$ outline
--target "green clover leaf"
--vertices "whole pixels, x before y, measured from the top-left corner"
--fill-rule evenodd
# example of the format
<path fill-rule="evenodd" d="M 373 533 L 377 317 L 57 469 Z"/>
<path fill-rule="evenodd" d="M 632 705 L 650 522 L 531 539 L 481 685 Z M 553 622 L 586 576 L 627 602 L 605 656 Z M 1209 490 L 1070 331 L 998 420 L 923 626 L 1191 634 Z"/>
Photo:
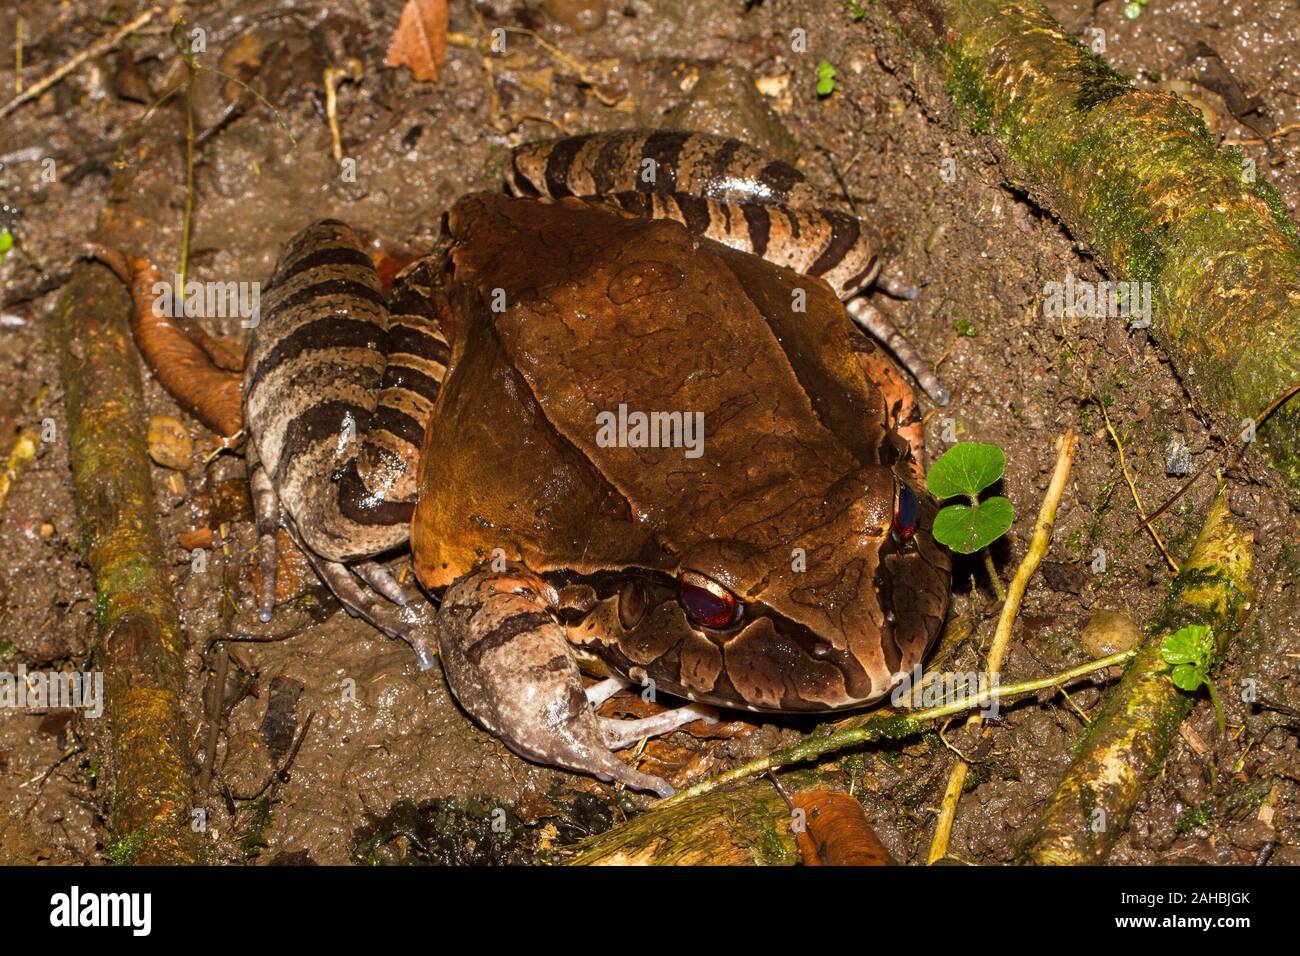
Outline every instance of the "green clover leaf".
<path fill-rule="evenodd" d="M 829 61 L 821 60 L 817 67 L 817 80 L 816 91 L 818 96 L 825 97 L 830 95 L 836 88 L 836 70 Z"/>
<path fill-rule="evenodd" d="M 1005 455 L 997 445 L 972 442 L 962 442 L 953 446 L 931 466 L 926 477 L 927 485 L 932 494 L 941 499 L 958 496 L 974 497 L 1001 478 L 1005 470 Z"/>
<path fill-rule="evenodd" d="M 933 534 L 936 539 L 957 553 L 970 554 L 990 544 L 1008 531 L 1014 521 L 1014 509 L 1009 499 L 998 496 L 971 506 L 963 505 L 950 505 L 943 508 L 936 516 L 933 527 Z"/>

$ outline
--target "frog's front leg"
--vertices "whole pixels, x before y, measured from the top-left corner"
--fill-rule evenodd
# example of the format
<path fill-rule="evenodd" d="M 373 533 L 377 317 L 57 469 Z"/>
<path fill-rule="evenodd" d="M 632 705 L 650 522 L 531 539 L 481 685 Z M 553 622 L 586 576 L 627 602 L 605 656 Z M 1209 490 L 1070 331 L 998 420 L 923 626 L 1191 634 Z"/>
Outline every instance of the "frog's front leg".
<path fill-rule="evenodd" d="M 440 655 L 447 680 L 458 701 L 481 725 L 525 758 L 582 772 L 668 797 L 673 791 L 664 780 L 639 771 L 617 759 L 611 752 L 643 737 L 666 732 L 691 721 L 711 717 L 711 710 L 693 706 L 637 721 L 618 721 L 596 717 L 562 627 L 553 614 L 559 597 L 539 576 L 516 564 L 500 572 L 482 564 L 450 586 L 443 598 L 437 626 Z"/>
<path fill-rule="evenodd" d="M 399 287 L 390 310 L 374 267 L 356 235 L 343 223 L 327 220 L 304 229 L 286 248 L 268 289 L 262 320 L 252 333 L 245 382 L 246 423 L 250 433 L 250 477 L 257 506 L 263 576 L 258 612 L 268 618 L 274 591 L 274 531 L 282 524 L 306 553 L 317 572 L 346 607 L 390 634 L 412 641 L 421 624 L 403 604 L 396 583 L 369 558 L 405 544 L 414 497 L 416 446 L 445 371 L 447 348 L 427 302 Z M 392 604 L 375 599 L 376 591 Z"/>

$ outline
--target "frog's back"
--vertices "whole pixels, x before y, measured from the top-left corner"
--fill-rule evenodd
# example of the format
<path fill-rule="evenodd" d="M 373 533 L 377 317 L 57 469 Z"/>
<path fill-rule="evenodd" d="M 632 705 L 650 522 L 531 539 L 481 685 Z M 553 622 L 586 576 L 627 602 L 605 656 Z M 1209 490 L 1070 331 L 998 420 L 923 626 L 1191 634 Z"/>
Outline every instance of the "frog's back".
<path fill-rule="evenodd" d="M 702 541 L 722 538 L 759 552 L 788 555 L 791 536 L 839 482 L 895 466 L 906 447 L 886 426 L 883 401 L 856 361 L 842 306 L 826 284 L 690 235 L 677 223 L 623 217 L 570 199 L 551 204 L 481 193 L 462 200 L 451 213 L 452 271 L 447 291 L 458 322 L 449 377 L 427 434 L 412 541 L 426 586 L 442 587 L 497 549 L 534 567 L 565 568 L 585 574 L 635 563 L 651 570 L 672 570 L 682 550 Z"/>

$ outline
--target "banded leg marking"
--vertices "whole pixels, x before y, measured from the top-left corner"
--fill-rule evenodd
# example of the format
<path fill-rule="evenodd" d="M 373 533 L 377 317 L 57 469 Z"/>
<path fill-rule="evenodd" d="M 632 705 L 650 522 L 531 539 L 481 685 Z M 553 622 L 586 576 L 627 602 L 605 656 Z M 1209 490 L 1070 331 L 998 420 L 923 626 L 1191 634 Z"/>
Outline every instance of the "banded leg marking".
<path fill-rule="evenodd" d="M 884 317 L 863 302 L 855 311 L 852 297 L 874 285 L 896 297 L 915 299 L 917 290 L 895 279 L 880 279 L 880 262 L 858 219 L 831 207 L 835 201 L 810 185 L 801 173 L 784 163 L 771 160 L 742 142 L 700 133 L 626 130 L 593 134 L 520 146 L 514 151 L 506 185 L 514 195 L 559 198 L 574 195 L 650 218 L 665 218 L 679 222 L 689 231 L 806 274 L 823 277 L 841 299 L 849 302 L 851 315 L 867 329 L 884 328 L 882 340 L 901 360 L 930 397 L 944 405 L 948 395 L 931 368 Z M 656 172 L 652 180 L 643 175 L 649 167 Z"/>

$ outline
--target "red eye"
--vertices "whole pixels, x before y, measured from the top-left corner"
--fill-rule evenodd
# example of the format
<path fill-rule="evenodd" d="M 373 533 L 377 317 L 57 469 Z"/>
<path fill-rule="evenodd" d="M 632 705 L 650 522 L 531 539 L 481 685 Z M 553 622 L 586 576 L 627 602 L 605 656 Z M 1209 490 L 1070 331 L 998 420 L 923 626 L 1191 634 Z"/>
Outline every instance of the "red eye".
<path fill-rule="evenodd" d="M 722 628 L 731 624 L 737 619 L 742 606 L 728 590 L 705 576 L 691 571 L 685 571 L 680 575 L 679 584 L 681 605 L 689 619 L 696 625 L 712 628 Z"/>
<path fill-rule="evenodd" d="M 905 544 L 912 538 L 917 528 L 919 517 L 919 504 L 914 492 L 906 484 L 900 484 L 896 504 L 892 528 L 893 534 L 898 543 Z"/>

